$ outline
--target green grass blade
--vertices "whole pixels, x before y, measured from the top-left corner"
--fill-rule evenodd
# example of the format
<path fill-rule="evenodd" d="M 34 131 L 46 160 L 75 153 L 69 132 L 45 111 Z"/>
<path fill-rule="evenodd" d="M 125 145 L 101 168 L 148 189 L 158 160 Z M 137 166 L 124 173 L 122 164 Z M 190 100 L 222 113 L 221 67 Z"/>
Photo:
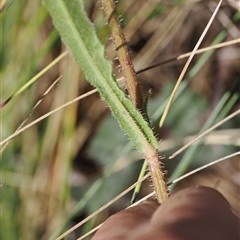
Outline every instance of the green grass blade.
<path fill-rule="evenodd" d="M 46 67 L 32 78 L 18 90 L 6 100 L 0 104 L 0 108 L 4 107 L 13 97 L 15 97 L 21 93 L 25 90 L 31 85 L 34 83 L 44 74 L 57 63 L 69 52 L 66 51 L 63 53 L 53 61 Z"/>

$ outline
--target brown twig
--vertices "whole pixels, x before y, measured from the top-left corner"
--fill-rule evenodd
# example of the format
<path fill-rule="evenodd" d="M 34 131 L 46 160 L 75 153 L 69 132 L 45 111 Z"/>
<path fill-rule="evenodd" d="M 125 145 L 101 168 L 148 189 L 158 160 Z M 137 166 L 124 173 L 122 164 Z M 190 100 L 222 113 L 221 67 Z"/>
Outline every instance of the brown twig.
<path fill-rule="evenodd" d="M 130 98 L 133 103 L 136 107 L 138 109 L 142 109 L 143 105 L 143 100 L 140 88 L 138 82 L 136 78 L 136 73 L 133 66 L 129 53 L 125 37 L 121 28 L 121 26 L 116 10 L 116 5 L 114 0 L 102 0 L 102 3 L 105 14 L 108 20 L 108 25 L 109 25 L 112 37 L 117 53 L 120 64 L 122 68 L 123 74 L 127 82 L 128 91 L 130 96 Z"/>

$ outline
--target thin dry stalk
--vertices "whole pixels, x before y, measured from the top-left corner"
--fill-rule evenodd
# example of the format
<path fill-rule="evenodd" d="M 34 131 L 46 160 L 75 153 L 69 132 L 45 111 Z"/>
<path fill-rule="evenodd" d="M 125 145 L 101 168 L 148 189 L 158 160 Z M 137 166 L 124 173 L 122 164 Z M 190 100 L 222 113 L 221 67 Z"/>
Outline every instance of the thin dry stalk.
<path fill-rule="evenodd" d="M 206 34 L 212 23 L 219 9 L 222 2 L 222 0 L 220 0 L 212 16 L 204 30 L 202 34 L 194 48 L 185 65 L 181 73 L 173 90 L 170 97 L 159 124 L 160 129 L 162 127 L 168 113 L 170 109 L 171 103 L 172 103 L 175 96 L 177 90 L 180 85 L 187 70 L 197 50 Z"/>
<path fill-rule="evenodd" d="M 240 109 L 231 114 L 228 117 L 224 118 L 224 119 L 213 126 L 206 131 L 201 134 L 196 138 L 191 141 L 183 147 L 169 157 L 169 160 L 172 159 L 178 155 L 183 151 L 189 147 L 191 145 L 209 133 L 229 120 L 234 117 L 238 115 L 239 113 L 240 115 Z"/>
<path fill-rule="evenodd" d="M 53 89 L 53 87 L 57 85 L 60 79 L 59 77 L 58 79 L 56 79 L 44 93 L 42 96 L 34 106 L 30 112 L 23 121 L 20 125 L 16 130 L 15 133 L 19 131 L 25 124 L 29 119 L 34 112 L 41 103 L 46 95 Z M 5 149 L 9 143 L 10 143 L 12 138 L 8 140 L 5 144 L 0 150 L 0 154 L 2 154 Z"/>
<path fill-rule="evenodd" d="M 78 101 L 97 92 L 97 89 L 93 89 L 93 90 L 86 93 L 64 104 L 57 108 L 52 111 L 51 111 L 46 114 L 45 114 L 39 118 L 35 120 L 29 124 L 17 131 L 13 134 L 9 136 L 9 137 L 5 139 L 1 142 L 0 141 L 0 145 L 2 145 L 4 144 L 24 131 L 30 127 L 34 125 L 40 121 L 46 118 L 56 112 Z"/>
<path fill-rule="evenodd" d="M 150 173 L 149 173 L 146 175 L 140 180 L 136 182 L 128 188 L 125 190 L 120 194 L 107 203 L 96 211 L 80 222 L 73 227 L 68 230 L 61 235 L 57 238 L 55 239 L 58 240 L 59 240 L 63 238 L 81 226 L 92 218 L 96 216 L 98 214 L 104 210 L 116 201 L 122 197 L 127 193 L 133 189 L 133 188 L 146 179 L 150 176 Z"/>
<path fill-rule="evenodd" d="M 108 24 L 110 28 L 112 37 L 117 53 L 118 57 L 123 73 L 124 76 L 126 80 L 129 94 L 131 99 L 133 103 L 136 107 L 138 109 L 142 109 L 143 105 L 143 101 L 142 96 L 138 82 L 136 78 L 136 73 L 133 66 L 129 53 L 126 40 L 122 30 L 121 27 L 120 23 L 119 18 L 116 11 L 116 5 L 114 0 L 102 0 L 102 3 L 105 14 L 108 20 Z"/>

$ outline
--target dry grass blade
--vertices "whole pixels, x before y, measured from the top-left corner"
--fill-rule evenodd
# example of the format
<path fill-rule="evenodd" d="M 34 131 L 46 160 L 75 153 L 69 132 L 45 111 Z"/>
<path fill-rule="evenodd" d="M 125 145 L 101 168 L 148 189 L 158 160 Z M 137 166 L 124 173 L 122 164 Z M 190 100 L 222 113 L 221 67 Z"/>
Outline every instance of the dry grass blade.
<path fill-rule="evenodd" d="M 98 214 L 112 204 L 123 196 L 130 191 L 136 186 L 140 183 L 146 179 L 150 176 L 150 173 L 149 173 L 146 175 L 140 180 L 136 182 L 120 194 L 116 197 L 114 198 L 106 204 L 100 208 L 92 214 L 77 224 L 61 235 L 55 240 L 59 240 L 66 236 L 70 233 L 74 231 L 74 230 L 78 228 L 85 223 Z"/>
<path fill-rule="evenodd" d="M 42 96 L 35 105 L 27 116 L 20 125 L 17 129 L 16 132 L 18 132 L 25 124 L 29 119 L 38 106 L 40 105 L 44 98 L 53 88 L 53 87 L 57 85 L 60 79 L 60 77 L 57 79 L 56 79 L 44 93 Z M 10 140 L 6 142 L 4 146 L 1 148 L 0 153 L 1 155 L 2 153 L 10 142 L 11 140 L 10 138 Z"/>
<path fill-rule="evenodd" d="M 232 37 L 233 38 L 238 38 L 240 35 L 240 33 L 238 29 L 234 24 L 232 21 L 223 10 L 219 10 L 218 19 L 221 24 L 227 29 L 229 33 Z M 213 8 L 214 10 L 215 3 L 211 2 L 208 3 L 209 9 L 211 12 Z"/>
<path fill-rule="evenodd" d="M 174 57 L 171 58 L 155 64 L 151 65 L 150 66 L 137 71 L 137 74 L 139 74 L 153 68 L 164 65 L 165 64 L 175 61 L 189 57 L 192 53 L 193 52 L 187 52 L 189 53 L 182 54 L 178 56 Z M 195 56 L 197 54 L 204 53 L 204 52 L 219 48 L 226 47 L 226 46 L 238 43 L 240 43 L 240 38 L 239 38 L 237 39 L 236 39 L 228 41 L 218 44 L 203 48 L 200 49 L 195 52 Z"/>
<path fill-rule="evenodd" d="M 48 117 L 54 113 L 60 110 L 61 110 L 66 107 L 84 98 L 91 95 L 92 94 L 97 92 L 97 90 L 95 88 L 94 90 L 87 92 L 87 93 L 80 96 L 55 109 L 52 111 L 51 111 L 39 118 L 22 128 L 14 133 L 4 140 L 0 142 L 0 145 L 2 145 L 18 135 L 29 128 L 30 127 L 34 125 L 39 122 Z"/>
<path fill-rule="evenodd" d="M 226 129 L 222 130 L 218 130 L 212 132 L 202 140 L 206 145 L 218 145 L 216 144 L 227 145 L 240 146 L 239 138 L 239 134 L 237 133 L 235 129 Z M 177 148 L 181 146 L 181 144 L 187 144 L 191 141 L 192 145 L 193 144 L 197 135 L 190 135 L 183 138 L 178 138 L 162 140 L 161 143 L 161 149 L 163 152 L 166 151 L 173 149 L 175 147 Z"/>
<path fill-rule="evenodd" d="M 222 2 L 222 0 L 220 0 L 212 16 L 204 30 L 202 34 L 194 48 L 185 65 L 181 73 L 173 90 L 167 105 L 165 109 L 162 117 L 160 121 L 159 126 L 161 128 L 164 122 L 169 111 L 170 107 L 175 95 L 178 88 L 191 62 L 197 50 L 211 25 L 219 9 Z"/>
<path fill-rule="evenodd" d="M 0 13 L 1 13 L 5 10 L 9 3 L 10 2 L 6 0 L 2 0 L 0 4 Z"/>
<path fill-rule="evenodd" d="M 234 157 L 240 155 L 240 151 L 237 152 L 226 156 L 211 162 L 211 163 L 203 165 L 203 166 L 198 168 L 194 170 L 189 172 L 190 173 L 184 174 L 184 175 L 169 183 L 168 182 L 168 186 L 169 186 L 175 183 L 179 182 L 184 179 L 198 172 L 211 166 Z M 135 203 L 128 207 L 129 208 L 130 208 L 139 204 L 151 197 L 153 197 L 155 194 L 155 192 L 153 192 L 149 194 Z M 93 229 L 76 240 L 81 240 L 85 238 L 91 234 L 99 229 L 103 224 L 102 222 L 101 224 L 97 226 Z M 145 178 L 141 180 L 145 180 Z"/>
<path fill-rule="evenodd" d="M 127 38 L 130 39 L 135 35 L 137 30 L 143 25 L 149 15 L 153 10 L 159 3 L 157 1 L 153 0 L 147 0 L 149 1 L 144 1 L 142 5 L 138 6 L 140 7 L 136 13 L 135 15 L 131 16 L 132 17 L 128 23 L 124 28 L 124 32 L 128 33 L 127 34 Z"/>
<path fill-rule="evenodd" d="M 195 54 L 198 54 L 203 53 L 207 51 L 209 51 L 213 49 L 221 48 L 226 46 L 238 43 L 240 43 L 240 38 L 239 38 L 237 39 L 236 39 L 228 41 L 222 43 L 207 47 L 203 48 L 200 49 L 195 52 Z M 177 59 L 178 60 L 188 57 L 193 53 L 191 52 L 187 53 L 186 53 L 178 56 Z"/>
<path fill-rule="evenodd" d="M 101 224 L 100 224 L 85 234 L 76 240 L 81 240 L 85 238 L 98 230 L 103 224 L 102 222 Z"/>
<path fill-rule="evenodd" d="M 163 48 L 166 47 L 171 38 L 175 35 L 177 31 L 180 27 L 185 19 L 187 15 L 187 11 L 182 11 L 182 6 L 175 6 L 168 14 L 163 22 L 159 25 L 156 28 L 152 36 L 133 60 L 133 62 L 139 67 L 137 68 L 141 68 L 145 66 L 147 62 L 152 62 Z M 183 3 L 184 7 L 191 8 L 193 1 L 185 1 L 185 3 Z"/>
<path fill-rule="evenodd" d="M 155 195 L 155 191 L 152 192 L 141 199 L 133 204 L 127 208 L 126 209 L 130 208 L 139 204 L 143 202 L 149 198 L 154 196 Z M 85 238 L 91 234 L 97 231 L 104 223 L 104 222 L 100 224 L 85 234 L 76 240 L 81 240 Z"/>
<path fill-rule="evenodd" d="M 169 185 L 176 183 L 184 179 L 185 178 L 190 176 L 204 169 L 213 165 L 221 162 L 230 158 L 240 155 L 240 151 L 237 152 L 229 155 L 228 155 L 217 160 L 213 161 L 212 162 L 202 166 L 186 174 L 185 174 L 177 179 L 169 183 Z"/>
<path fill-rule="evenodd" d="M 65 51 L 60 55 L 46 67 L 37 74 L 32 78 L 16 92 L 10 96 L 10 97 L 0 104 L 0 108 L 2 108 L 14 97 L 18 95 L 24 91 L 26 89 L 32 84 L 36 81 L 51 68 L 56 64 L 64 57 L 68 54 L 68 51 Z"/>
<path fill-rule="evenodd" d="M 191 145 L 206 135 L 212 131 L 216 128 L 220 126 L 224 123 L 231 119 L 232 118 L 238 115 L 239 113 L 240 115 L 240 110 L 238 110 L 236 111 L 213 126 L 206 131 L 201 134 L 196 138 L 191 141 L 183 147 L 173 154 L 168 158 L 169 160 L 174 158 L 175 157 L 190 146 Z"/>

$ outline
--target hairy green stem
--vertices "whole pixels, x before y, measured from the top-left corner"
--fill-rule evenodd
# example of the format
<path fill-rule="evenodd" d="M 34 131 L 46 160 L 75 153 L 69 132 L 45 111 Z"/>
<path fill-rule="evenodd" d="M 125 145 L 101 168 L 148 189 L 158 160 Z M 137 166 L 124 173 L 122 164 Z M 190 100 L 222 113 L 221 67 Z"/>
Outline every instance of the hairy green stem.
<path fill-rule="evenodd" d="M 87 17 L 83 7 L 82 1 L 78 0 L 43 0 L 44 3 L 48 9 L 52 17 L 54 24 L 58 30 L 63 40 L 71 50 L 75 60 L 80 66 L 86 77 L 91 84 L 97 88 L 101 96 L 107 103 L 113 115 L 118 121 L 123 130 L 127 133 L 135 145 L 142 153 L 148 162 L 150 172 L 152 176 L 152 180 L 158 201 L 161 203 L 168 197 L 166 185 L 164 181 L 164 177 L 161 170 L 160 159 L 158 151 L 158 142 L 148 124 L 140 113 L 118 85 L 112 74 L 112 68 L 111 64 L 104 56 L 104 49 L 96 35 L 94 27 Z"/>

